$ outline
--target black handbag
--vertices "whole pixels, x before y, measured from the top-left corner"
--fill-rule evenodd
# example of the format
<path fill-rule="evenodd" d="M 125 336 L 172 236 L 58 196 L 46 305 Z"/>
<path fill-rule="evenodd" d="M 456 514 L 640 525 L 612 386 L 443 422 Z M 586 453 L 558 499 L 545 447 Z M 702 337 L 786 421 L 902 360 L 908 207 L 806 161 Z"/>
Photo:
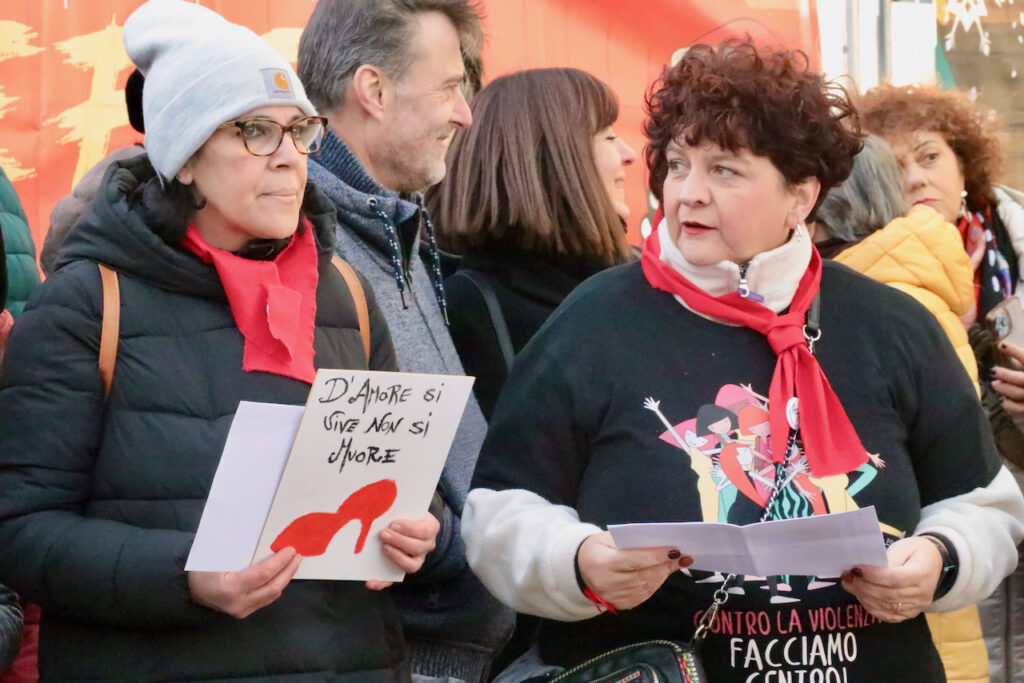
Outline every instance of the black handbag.
<path fill-rule="evenodd" d="M 550 679 L 551 683 L 705 683 L 707 680 L 702 668 L 697 649 L 694 645 L 664 640 L 654 640 L 635 643 L 604 653 Z"/>

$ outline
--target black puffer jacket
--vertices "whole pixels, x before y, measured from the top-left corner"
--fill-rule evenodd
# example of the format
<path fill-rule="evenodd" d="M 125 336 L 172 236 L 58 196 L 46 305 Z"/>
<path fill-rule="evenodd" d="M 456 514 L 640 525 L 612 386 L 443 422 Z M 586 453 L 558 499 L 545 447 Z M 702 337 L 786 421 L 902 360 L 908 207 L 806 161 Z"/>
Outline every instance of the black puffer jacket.
<path fill-rule="evenodd" d="M 278 375 L 242 370 L 243 338 L 235 325 L 215 268 L 157 236 L 143 187 L 156 182 L 147 159 L 141 156 L 112 166 L 95 203 L 70 233 L 55 272 L 34 295 L 11 337 L 0 397 L 0 579 L 43 608 L 39 665 L 43 679 L 141 679 L 300 678 L 304 680 L 388 681 L 405 679 L 401 630 L 389 596 L 354 582 L 293 581 L 276 602 L 241 621 L 191 602 L 183 568 L 234 412 L 240 400 L 302 404 L 310 385 Z M 315 341 L 317 367 L 367 368 L 352 297 L 331 264 L 335 209 L 309 186 L 303 212 L 313 222 L 320 256 Z M 105 402 L 97 364 L 101 314 L 101 287 L 96 261 L 121 272 L 120 341 L 112 394 Z M 392 340 L 365 281 L 371 315 L 372 369 L 395 369 Z"/>

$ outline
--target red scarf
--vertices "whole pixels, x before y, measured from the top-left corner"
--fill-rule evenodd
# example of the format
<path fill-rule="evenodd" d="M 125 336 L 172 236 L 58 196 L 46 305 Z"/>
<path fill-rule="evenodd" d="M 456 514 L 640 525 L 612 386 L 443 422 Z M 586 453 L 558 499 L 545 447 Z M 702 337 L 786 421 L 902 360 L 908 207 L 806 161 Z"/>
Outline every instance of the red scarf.
<path fill-rule="evenodd" d="M 815 477 L 849 473 L 868 461 L 867 453 L 816 359 L 807 347 L 803 333 L 805 315 L 819 288 L 822 267 L 821 258 L 816 249 L 812 253 L 811 261 L 799 284 L 787 314 L 776 314 L 766 307 L 742 297 L 735 291 L 715 298 L 699 288 L 661 260 L 659 235 L 655 230 L 645 241 L 642 253 L 642 265 L 645 276 L 652 287 L 680 297 L 693 311 L 747 327 L 764 334 L 778 358 L 769 391 L 769 417 L 771 441 L 776 447 L 771 454 L 775 463 L 782 463 L 786 455 L 780 447 L 788 442 L 789 426 L 786 416 L 786 406 L 791 398 L 798 395 L 801 435 L 810 470 Z"/>
<path fill-rule="evenodd" d="M 304 219 L 302 227 L 283 251 L 270 261 L 250 260 L 211 246 L 202 238 L 194 224 L 189 226 L 182 241 L 182 246 L 196 255 L 204 262 L 213 264 L 223 285 L 234 320 L 244 338 L 243 369 L 248 372 L 262 371 L 297 379 L 311 384 L 315 376 L 313 346 L 316 306 L 315 298 L 318 279 L 318 255 L 310 223 Z"/>

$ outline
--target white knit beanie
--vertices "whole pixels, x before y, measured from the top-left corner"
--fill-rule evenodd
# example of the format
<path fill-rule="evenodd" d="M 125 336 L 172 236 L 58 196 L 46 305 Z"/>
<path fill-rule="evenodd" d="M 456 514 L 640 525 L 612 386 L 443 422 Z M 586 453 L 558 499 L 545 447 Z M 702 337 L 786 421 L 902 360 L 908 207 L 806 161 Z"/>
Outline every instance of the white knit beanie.
<path fill-rule="evenodd" d="M 285 58 L 265 41 L 247 28 L 228 22 L 215 12 L 186 0 L 148 0 L 126 20 L 123 35 L 128 56 L 145 76 L 143 99 L 146 150 L 155 169 L 166 180 L 170 180 L 220 125 L 258 107 L 274 105 L 294 105 L 308 115 L 316 115 L 316 110 L 307 98 L 297 76 Z"/>

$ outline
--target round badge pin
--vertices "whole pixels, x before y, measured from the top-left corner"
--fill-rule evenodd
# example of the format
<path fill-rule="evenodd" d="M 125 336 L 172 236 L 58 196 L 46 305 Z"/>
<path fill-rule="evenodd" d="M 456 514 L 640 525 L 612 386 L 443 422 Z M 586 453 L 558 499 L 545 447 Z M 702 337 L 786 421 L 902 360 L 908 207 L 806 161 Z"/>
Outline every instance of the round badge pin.
<path fill-rule="evenodd" d="M 785 411 L 786 416 L 789 426 L 794 430 L 799 429 L 799 403 L 797 398 L 793 396 L 787 403 Z"/>

